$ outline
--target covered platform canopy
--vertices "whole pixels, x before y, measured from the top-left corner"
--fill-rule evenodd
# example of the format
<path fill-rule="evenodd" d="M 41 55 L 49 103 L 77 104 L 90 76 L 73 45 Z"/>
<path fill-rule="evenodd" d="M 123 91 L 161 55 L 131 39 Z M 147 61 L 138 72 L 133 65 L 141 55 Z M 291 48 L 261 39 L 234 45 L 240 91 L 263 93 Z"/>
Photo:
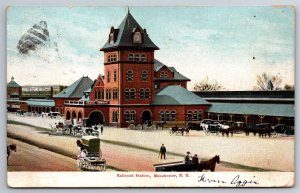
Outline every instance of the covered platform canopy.
<path fill-rule="evenodd" d="M 208 113 L 230 114 L 249 115 L 267 116 L 286 117 L 294 117 L 295 113 L 294 104 L 265 104 L 245 103 L 212 103 L 212 106 L 208 109 Z"/>

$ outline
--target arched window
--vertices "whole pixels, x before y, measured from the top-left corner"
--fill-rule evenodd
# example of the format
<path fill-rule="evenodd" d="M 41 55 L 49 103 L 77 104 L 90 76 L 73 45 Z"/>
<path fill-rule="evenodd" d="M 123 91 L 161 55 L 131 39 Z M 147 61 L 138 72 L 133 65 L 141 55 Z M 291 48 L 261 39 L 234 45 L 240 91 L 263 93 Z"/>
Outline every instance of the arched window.
<path fill-rule="evenodd" d="M 193 121 L 197 121 L 198 119 L 198 112 L 196 111 L 194 111 L 193 117 Z"/>
<path fill-rule="evenodd" d="M 128 70 L 127 73 L 127 81 L 133 81 L 133 71 L 132 70 Z"/>
<path fill-rule="evenodd" d="M 130 114 L 127 110 L 125 113 L 125 118 L 126 122 L 130 121 Z"/>
<path fill-rule="evenodd" d="M 165 119 L 166 121 L 170 121 L 170 113 L 171 112 L 167 111 L 165 113 Z"/>
<path fill-rule="evenodd" d="M 100 99 L 100 92 L 101 91 L 97 90 L 97 98 L 95 99 Z"/>
<path fill-rule="evenodd" d="M 105 100 L 109 100 L 109 89 L 106 89 L 106 93 L 104 94 L 106 94 L 105 98 L 107 99 Z"/>
<path fill-rule="evenodd" d="M 113 111 L 112 116 L 112 122 L 114 123 L 118 122 L 118 112 L 117 111 Z"/>
<path fill-rule="evenodd" d="M 139 90 L 140 98 L 140 99 L 144 99 L 145 97 L 145 92 L 143 88 Z"/>
<path fill-rule="evenodd" d="M 128 99 L 130 98 L 130 93 L 129 89 L 125 89 L 125 98 Z"/>
<path fill-rule="evenodd" d="M 128 56 L 128 60 L 130 61 L 134 61 L 134 56 L 131 52 Z"/>
<path fill-rule="evenodd" d="M 104 89 L 101 89 L 100 92 L 100 99 L 102 99 L 103 101 L 104 97 Z"/>
<path fill-rule="evenodd" d="M 110 72 L 108 70 L 107 75 L 107 82 L 110 82 Z"/>
<path fill-rule="evenodd" d="M 167 78 L 168 76 L 167 72 L 163 71 L 160 73 L 160 77 L 163 78 Z"/>
<path fill-rule="evenodd" d="M 113 99 L 118 99 L 118 90 L 119 89 L 115 88 L 113 90 Z"/>
<path fill-rule="evenodd" d="M 172 121 L 176 121 L 176 113 L 177 112 L 173 111 L 171 113 L 171 119 Z"/>
<path fill-rule="evenodd" d="M 136 91 L 133 87 L 130 91 L 130 97 L 131 99 L 135 99 L 136 95 Z"/>
<path fill-rule="evenodd" d="M 114 77 L 113 78 L 115 83 L 117 80 L 117 70 L 114 70 Z"/>
<path fill-rule="evenodd" d="M 202 119 L 202 111 L 198 111 L 198 121 L 201 121 Z"/>
<path fill-rule="evenodd" d="M 148 87 L 145 91 L 145 98 L 148 99 L 150 98 L 150 89 Z"/>
<path fill-rule="evenodd" d="M 116 60 L 116 54 L 112 54 L 108 56 L 108 62 L 115 62 Z"/>
<path fill-rule="evenodd" d="M 146 55 L 145 54 L 141 54 L 141 61 L 144 62 L 147 60 Z"/>
<path fill-rule="evenodd" d="M 135 120 L 135 111 L 131 111 L 130 116 L 130 121 L 134 122 Z"/>
<path fill-rule="evenodd" d="M 139 54 L 135 54 L 135 61 L 140 61 L 140 55 Z"/>
<path fill-rule="evenodd" d="M 162 110 L 160 113 L 160 121 L 164 122 L 165 120 L 165 114 Z"/>
<path fill-rule="evenodd" d="M 147 80 L 148 76 L 148 74 L 146 70 L 143 70 L 141 76 L 141 80 L 145 80 L 143 81 Z"/>
<path fill-rule="evenodd" d="M 192 119 L 193 113 L 190 111 L 188 111 L 187 115 L 187 119 L 188 121 L 192 121 Z"/>
<path fill-rule="evenodd" d="M 112 90 L 108 89 L 108 99 L 110 100 L 112 98 L 111 95 L 111 91 Z"/>

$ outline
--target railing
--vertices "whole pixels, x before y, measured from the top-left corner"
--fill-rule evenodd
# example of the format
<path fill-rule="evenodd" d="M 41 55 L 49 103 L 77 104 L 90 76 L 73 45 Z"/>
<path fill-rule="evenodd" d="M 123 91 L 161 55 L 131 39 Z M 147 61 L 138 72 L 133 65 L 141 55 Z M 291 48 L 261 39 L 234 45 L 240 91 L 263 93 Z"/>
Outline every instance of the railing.
<path fill-rule="evenodd" d="M 109 104 L 109 101 L 79 101 L 71 100 L 67 100 L 63 103 L 66 105 L 79 105 L 77 106 L 92 105 L 107 104 Z"/>

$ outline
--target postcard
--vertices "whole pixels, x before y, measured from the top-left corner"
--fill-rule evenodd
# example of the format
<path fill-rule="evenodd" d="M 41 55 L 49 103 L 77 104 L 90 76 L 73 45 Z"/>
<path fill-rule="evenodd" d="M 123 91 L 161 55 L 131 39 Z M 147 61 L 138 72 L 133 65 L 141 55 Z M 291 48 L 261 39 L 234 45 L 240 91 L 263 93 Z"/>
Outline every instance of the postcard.
<path fill-rule="evenodd" d="M 293 6 L 225 7 L 88 7 L 9 6 L 7 10 L 7 183 L 11 188 L 26 187 L 293 187 L 295 178 L 295 76 L 295 12 Z"/>

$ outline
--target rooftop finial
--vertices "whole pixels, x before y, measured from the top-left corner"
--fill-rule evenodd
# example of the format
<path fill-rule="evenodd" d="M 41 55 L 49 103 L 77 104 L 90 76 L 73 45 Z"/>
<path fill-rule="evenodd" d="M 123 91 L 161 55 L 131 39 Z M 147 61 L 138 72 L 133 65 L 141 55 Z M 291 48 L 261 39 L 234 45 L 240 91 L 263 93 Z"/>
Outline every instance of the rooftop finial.
<path fill-rule="evenodd" d="M 12 81 L 14 81 L 14 77 L 12 75 L 11 80 Z"/>
<path fill-rule="evenodd" d="M 130 12 L 129 6 L 126 6 L 126 13 L 129 14 Z"/>

